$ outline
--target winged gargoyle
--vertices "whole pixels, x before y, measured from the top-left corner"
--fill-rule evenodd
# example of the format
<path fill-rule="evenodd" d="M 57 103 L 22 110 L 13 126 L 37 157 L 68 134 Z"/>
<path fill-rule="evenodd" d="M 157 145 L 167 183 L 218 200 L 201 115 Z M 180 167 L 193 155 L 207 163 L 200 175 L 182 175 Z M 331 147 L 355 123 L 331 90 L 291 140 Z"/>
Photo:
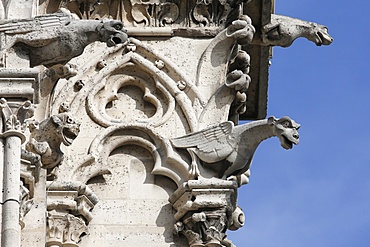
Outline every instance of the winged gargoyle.
<path fill-rule="evenodd" d="M 289 17 L 280 15 L 272 14 L 270 23 L 266 25 L 262 28 L 262 43 L 259 45 L 270 46 L 276 46 L 287 47 L 291 45 L 296 39 L 300 37 L 304 37 L 313 42 L 318 46 L 325 45 L 329 45 L 333 42 L 333 38 L 329 35 L 327 27 L 313 22 L 304 21 L 299 19 Z"/>
<path fill-rule="evenodd" d="M 52 169 L 60 164 L 63 159 L 64 155 L 60 148 L 61 142 L 66 146 L 70 146 L 79 133 L 80 129 L 80 124 L 76 122 L 69 112 L 64 112 L 52 116 L 38 124 L 37 122 L 30 125 L 30 129 L 31 133 L 30 140 L 26 145 L 26 150 L 35 154 L 40 155 L 43 168 Z"/>
<path fill-rule="evenodd" d="M 277 119 L 274 117 L 269 117 L 268 119 L 256 121 L 241 125 L 236 126 L 231 122 L 224 122 L 216 126 L 197 132 L 171 140 L 173 146 L 177 148 L 183 148 L 187 150 L 191 156 L 192 160 L 190 168 L 191 177 L 196 178 L 201 175 L 198 168 L 199 160 L 203 161 L 204 166 L 219 171 L 219 178 L 226 179 L 232 176 L 241 175 L 249 169 L 255 150 L 262 141 L 268 138 L 275 136 L 279 138 L 281 145 L 284 149 L 290 149 L 299 143 L 299 137 L 298 130 L 300 125 L 288 117 L 284 117 Z"/>
<path fill-rule="evenodd" d="M 0 34 L 5 36 L 5 42 L 1 43 L 0 55 L 5 54 L 10 48 L 14 48 L 17 54 L 24 54 L 29 56 L 31 67 L 44 64 L 47 68 L 57 64 L 65 64 L 73 58 L 82 54 L 85 47 L 91 43 L 97 41 L 106 42 L 108 46 L 113 46 L 127 41 L 128 37 L 123 27 L 122 22 L 114 20 L 81 20 L 76 18 L 66 10 L 62 12 L 37 16 L 31 19 L 9 20 L 0 20 Z"/>

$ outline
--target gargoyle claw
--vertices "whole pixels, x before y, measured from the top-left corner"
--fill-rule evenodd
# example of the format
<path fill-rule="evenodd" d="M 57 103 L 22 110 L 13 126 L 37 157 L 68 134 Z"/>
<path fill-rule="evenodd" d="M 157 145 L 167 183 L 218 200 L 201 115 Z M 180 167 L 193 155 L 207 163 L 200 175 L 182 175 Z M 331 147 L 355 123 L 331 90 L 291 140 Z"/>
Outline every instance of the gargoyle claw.
<path fill-rule="evenodd" d="M 190 170 L 189 171 L 190 175 L 190 179 L 196 179 L 200 176 L 200 172 L 196 163 L 192 162 L 190 166 Z"/>

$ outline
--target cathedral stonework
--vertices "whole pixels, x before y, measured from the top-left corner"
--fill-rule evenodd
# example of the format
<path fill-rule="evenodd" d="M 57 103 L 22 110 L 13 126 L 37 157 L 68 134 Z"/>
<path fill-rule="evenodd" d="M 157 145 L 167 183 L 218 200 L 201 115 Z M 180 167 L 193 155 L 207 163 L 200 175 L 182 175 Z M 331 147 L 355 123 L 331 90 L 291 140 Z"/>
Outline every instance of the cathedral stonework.
<path fill-rule="evenodd" d="M 333 41 L 326 27 L 318 24 L 275 14 L 273 0 L 64 0 L 22 1 L 9 0 L 0 2 L 0 126 L 1 226 L 1 246 L 8 247 L 73 247 L 111 246 L 186 247 L 234 247 L 233 240 L 227 237 L 228 231 L 236 231 L 245 224 L 245 214 L 238 204 L 237 190 L 248 183 L 253 156 L 260 143 L 275 136 L 285 150 L 299 144 L 299 123 L 287 116 L 266 116 L 268 68 L 273 46 L 289 47 L 298 37 L 303 37 L 317 45 L 328 45 Z M 250 121 L 239 125 L 239 119 Z"/>

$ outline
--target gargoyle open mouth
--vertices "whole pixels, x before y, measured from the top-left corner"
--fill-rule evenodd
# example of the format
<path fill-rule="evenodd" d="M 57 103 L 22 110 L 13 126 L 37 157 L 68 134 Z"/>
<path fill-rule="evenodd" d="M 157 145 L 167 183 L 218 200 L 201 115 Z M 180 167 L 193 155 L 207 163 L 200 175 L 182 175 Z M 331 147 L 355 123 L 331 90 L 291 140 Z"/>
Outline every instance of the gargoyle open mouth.
<path fill-rule="evenodd" d="M 110 47 L 115 46 L 119 44 L 125 43 L 128 39 L 128 37 L 126 33 L 117 33 L 115 34 L 110 36 L 110 37 L 107 41 L 107 46 Z"/>
<path fill-rule="evenodd" d="M 72 130 L 69 128 L 63 128 L 62 133 L 63 140 L 63 144 L 67 146 L 70 146 L 74 140 L 77 136 L 79 131 L 76 129 L 77 130 Z"/>
<path fill-rule="evenodd" d="M 315 38 L 317 38 L 316 42 L 315 42 L 317 46 L 325 45 L 329 45 L 333 42 L 333 38 L 328 34 L 320 31 L 318 31 L 316 35 L 317 37 Z"/>
<path fill-rule="evenodd" d="M 291 141 L 290 139 L 283 135 L 281 135 L 282 139 L 281 137 L 281 145 L 283 148 L 289 150 L 287 149 L 291 149 L 293 148 L 293 144 L 297 145 L 299 143 L 296 141 Z"/>

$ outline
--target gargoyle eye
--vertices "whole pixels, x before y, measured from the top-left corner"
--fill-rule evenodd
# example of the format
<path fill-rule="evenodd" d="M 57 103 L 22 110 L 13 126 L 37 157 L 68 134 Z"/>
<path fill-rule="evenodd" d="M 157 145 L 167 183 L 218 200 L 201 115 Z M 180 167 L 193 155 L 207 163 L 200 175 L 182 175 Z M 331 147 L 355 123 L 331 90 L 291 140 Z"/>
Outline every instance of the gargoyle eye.
<path fill-rule="evenodd" d="M 283 126 L 286 127 L 290 127 L 290 123 L 286 121 L 286 122 L 283 123 Z"/>
<path fill-rule="evenodd" d="M 117 30 L 121 30 L 123 27 L 124 26 L 120 24 L 116 24 L 112 27 Z"/>

